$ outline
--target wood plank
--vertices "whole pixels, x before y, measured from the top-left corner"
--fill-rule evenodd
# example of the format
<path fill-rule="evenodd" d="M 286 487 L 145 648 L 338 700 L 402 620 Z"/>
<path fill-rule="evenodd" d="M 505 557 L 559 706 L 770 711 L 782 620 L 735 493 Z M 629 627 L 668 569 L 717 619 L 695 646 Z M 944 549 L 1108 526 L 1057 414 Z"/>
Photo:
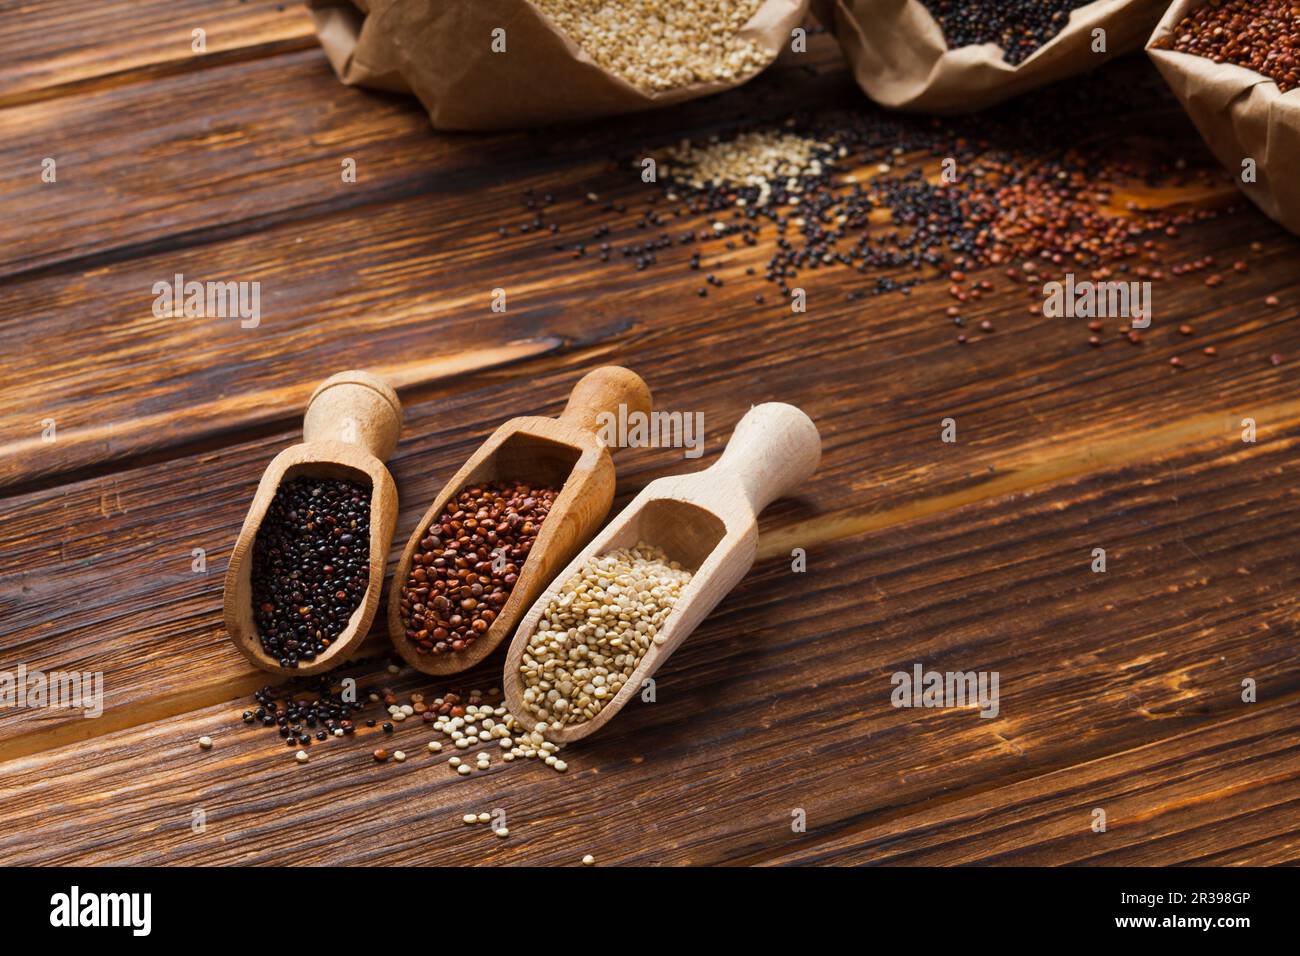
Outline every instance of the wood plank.
<path fill-rule="evenodd" d="M 240 0 L 239 4 L 209 0 L 118 0 L 109 3 L 90 0 L 8 0 L 0 4 L 0 48 L 7 52 L 0 66 L 0 108 L 53 96 L 83 93 L 93 85 L 162 75 L 170 71 L 199 69 L 239 57 L 281 52 L 315 42 L 310 18 L 304 5 L 273 0 Z M 205 53 L 193 51 L 193 29 L 204 29 Z"/>
<path fill-rule="evenodd" d="M 845 331 L 864 321 L 851 303 L 831 304 L 818 316 L 751 315 L 746 325 L 744 304 L 728 299 L 723 323 L 682 319 L 688 334 L 629 321 L 621 310 L 664 307 L 630 278 L 620 294 L 582 312 L 585 288 L 566 290 L 572 304 L 558 319 L 548 310 L 509 315 L 513 333 L 541 332 L 569 315 L 592 339 L 524 342 L 517 354 L 485 349 L 477 374 L 416 381 L 394 469 L 403 506 L 397 536 L 398 545 L 441 484 L 500 422 L 514 413 L 556 412 L 581 369 L 603 361 L 625 364 L 645 375 L 661 408 L 701 412 L 706 422 L 709 462 L 747 406 L 765 400 L 793 401 L 810 413 L 824 433 L 825 459 L 802 501 L 778 503 L 764 519 L 763 555 L 887 528 L 997 495 L 1012 494 L 1120 464 L 1146 461 L 1196 443 L 1238 444 L 1241 417 L 1255 416 L 1265 443 L 1300 417 L 1285 371 L 1262 358 L 1282 336 L 1300 336 L 1300 325 L 1278 321 L 1261 305 L 1206 310 L 1206 297 L 1187 288 L 1184 309 L 1200 307 L 1202 333 L 1237 350 L 1204 372 L 1172 376 L 1146 351 L 1178 348 L 1173 328 L 1145 349 L 1080 349 L 1069 326 L 1040 318 L 1019 336 L 1044 342 L 1054 362 L 1027 368 L 1013 339 L 963 352 L 928 324 L 897 313 L 875 313 L 863 333 Z M 0 648 L 25 655 L 30 666 L 87 666 L 115 673 L 112 720 L 134 723 L 219 700 L 229 681 L 248 681 L 249 673 L 226 647 L 220 629 L 220 574 L 261 470 L 276 450 L 293 441 L 302 401 L 319 378 L 342 365 L 308 365 L 290 337 L 251 344 L 292 388 L 229 394 L 225 367 L 208 368 L 199 354 L 180 358 L 193 368 L 188 376 L 160 384 L 159 409 L 194 398 L 196 422 L 214 435 L 214 446 L 137 464 L 136 468 L 15 496 L 0 505 Z M 396 351 L 416 352 L 423 329 L 414 315 L 405 329 L 369 322 L 370 336 L 329 333 L 336 362 L 379 365 Z M 42 717 L 36 734 L 31 713 L 0 715 L 0 754 L 28 753 L 90 729 L 74 717 Z M 621 501 L 648 479 L 682 470 L 681 454 L 648 449 L 620 455 Z M 135 432 L 96 434 L 108 461 L 133 439 L 149 444 L 175 424 L 159 411 Z M 1144 414 L 1155 379 L 1167 407 L 1206 410 L 1154 423 Z M 49 588 L 70 580 L 88 599 L 51 617 Z M 951 413 L 960 420 L 961 442 L 948 446 L 938 440 L 938 421 Z M 262 438 L 223 447 L 232 429 L 253 422 L 264 428 Z M 198 582 L 188 570 L 191 547 L 208 551 L 210 573 Z M 456 325 L 469 342 L 479 320 L 469 314 Z M 41 461 L 27 453 L 10 459 L 26 473 Z M 157 573 L 162 554 L 174 563 L 175 575 Z M 857 349 L 843 348 L 845 334 L 863 338 Z M 205 679 L 195 684 L 193 661 L 202 660 Z M 140 361 L 152 361 L 147 345 L 138 343 Z M 147 699 L 150 708 L 138 712 L 126 705 Z"/>
<path fill-rule="evenodd" d="M 457 363 L 459 354 L 527 336 L 527 327 L 544 327 L 542 352 L 559 343 L 575 349 L 601 337 L 583 310 L 540 294 L 587 280 L 585 275 L 553 277 L 564 258 L 526 236 L 502 243 L 490 223 L 520 215 L 523 189 L 543 182 L 582 197 L 584 178 L 605 165 L 587 134 L 572 136 L 549 148 L 533 137 L 433 137 L 422 114 L 408 102 L 329 87 L 337 103 L 320 92 L 322 65 L 305 54 L 103 95 L 130 99 L 108 113 L 91 97 L 0 112 L 18 138 L 17 155 L 51 139 L 76 143 L 93 172 L 46 194 L 23 164 L 0 163 L 11 178 L 0 209 L 30 226 L 9 249 L 30 263 L 50 252 L 62 266 L 0 287 L 0 348 L 7 371 L 0 399 L 0 485 L 115 465 L 166 449 L 205 443 L 236 430 L 291 426 L 296 395 L 313 386 L 316 368 L 344 363 L 387 366 L 408 380 L 412 354 Z M 178 274 L 261 283 L 265 325 L 245 330 L 237 321 L 161 319 L 153 315 L 154 285 Z M 166 112 L 181 96 L 181 84 L 197 84 L 212 109 L 136 133 L 139 115 Z M 359 164 L 359 183 L 343 188 L 337 168 L 342 143 Z M 490 293 L 506 279 L 514 304 L 508 317 L 489 312 Z M 157 152 L 184 159 L 163 175 L 139 157 Z M 215 149 L 194 149 L 217 126 L 231 133 Z M 775 114 L 789 108 L 794 93 L 764 94 Z M 236 395 L 224 367 L 232 361 L 243 370 Z M 45 444 L 41 422 L 55 421 L 60 440 Z M 252 99 L 249 84 L 274 86 L 276 95 Z M 726 107 L 700 104 L 696 123 Z M 670 121 L 663 117 L 643 125 L 666 130 Z M 518 271 L 523 254 L 540 267 Z M 673 115 L 690 128 L 692 112 Z M 392 201 L 412 193 L 413 204 Z"/>
<path fill-rule="evenodd" d="M 1095 438 L 1134 426 L 1133 409 L 1147 405 L 1152 387 L 1167 389 L 1188 408 L 1267 405 L 1291 397 L 1288 369 L 1270 366 L 1269 354 L 1297 355 L 1300 279 L 1294 271 L 1293 244 L 1254 212 L 1193 230 L 1186 250 L 1234 257 L 1261 233 L 1270 239 L 1248 278 L 1209 293 L 1192 281 L 1162 289 L 1163 320 L 1142 349 L 1115 342 L 1091 351 L 1071 322 L 1007 314 L 1019 297 L 1009 290 L 975 312 L 1002 322 L 1004 331 L 964 350 L 953 345 L 944 289 L 932 284 L 868 313 L 837 294 L 857 284 L 846 275 L 825 274 L 807 314 L 791 315 L 775 307 L 757 312 L 742 280 L 745 268 L 762 265 L 763 251 L 737 252 L 719 272 L 729 280 L 702 312 L 681 305 L 693 300 L 698 275 L 681 265 L 647 277 L 629 267 L 574 273 L 567 258 L 522 236 L 498 245 L 482 234 L 442 254 L 424 254 L 430 221 L 472 229 L 485 205 L 503 208 L 518 199 L 427 197 L 341 221 L 310 245 L 292 224 L 226 243 L 214 274 L 210 248 L 144 257 L 71 280 L 51 277 L 0 287 L 0 341 L 9 374 L 0 387 L 0 484 L 18 485 L 92 467 L 101 469 L 247 427 L 293 426 L 297 397 L 327 371 L 352 365 L 399 366 L 417 356 L 450 360 L 494 342 L 533 339 L 575 349 L 610 343 L 666 366 L 694 364 L 705 349 L 748 352 L 749 368 L 762 369 L 806 358 L 834 395 L 837 409 L 860 408 L 880 433 L 901 431 L 928 446 L 940 418 L 958 409 L 985 417 L 979 443 L 1003 441 L 1010 434 L 1045 443 L 1073 429 Z M 150 310 L 152 284 L 175 274 L 258 278 L 267 300 L 262 324 L 254 330 L 224 319 L 155 319 Z M 1172 326 L 1186 318 L 1198 322 L 1200 344 L 1216 344 L 1221 357 L 1180 376 L 1159 366 L 1188 347 Z M 1078 413 L 1091 390 L 1109 410 L 1085 419 Z M 510 312 L 490 312 L 491 289 L 508 288 Z M 692 374 L 724 381 L 726 362 Z M 58 442 L 42 441 L 45 420 L 57 422 Z M 291 250 L 286 259 L 266 261 L 267 247 Z M 1265 294 L 1283 295 L 1282 308 L 1265 306 Z M 365 252 L 354 251 L 377 235 L 385 241 Z M 1026 417 L 1047 427 L 1026 430 Z"/>
<path fill-rule="evenodd" d="M 1059 865 L 1144 866 L 1177 864 L 1244 866 L 1295 864 L 1300 858 L 1300 699 L 1294 697 L 1274 705 L 1260 703 L 1241 716 L 1121 753 L 934 806 L 842 834 L 820 835 L 810 832 L 804 846 L 765 862 L 771 865 L 980 865 L 1049 866 Z M 1105 831 L 1094 830 L 1097 808 L 1105 812 Z"/>
<path fill-rule="evenodd" d="M 571 770 L 563 777 L 534 764 L 504 766 L 462 782 L 432 758 L 376 767 L 367 755 L 378 732 L 314 752 L 311 764 L 298 768 L 275 736 L 239 723 L 242 702 L 220 705 L 7 762 L 0 811 L 7 821 L 0 852 L 10 862 L 524 862 L 559 866 L 591 851 L 605 863 L 708 863 L 775 857 L 806 844 L 789 826 L 793 808 L 806 810 L 811 834 L 836 832 L 1027 779 L 1241 717 L 1240 679 L 1254 677 L 1266 702 L 1300 695 L 1300 659 L 1290 635 L 1298 608 L 1289 534 L 1300 512 L 1300 496 L 1282 479 L 1300 464 L 1300 427 L 1256 445 L 1212 445 L 998 499 L 864 536 L 809 544 L 809 571 L 792 575 L 785 556 L 765 559 L 659 673 L 657 703 L 629 708 L 601 734 L 565 751 Z M 931 669 L 999 671 L 1002 712 L 990 721 L 967 709 L 901 710 L 890 706 L 891 674 L 918 662 Z M 500 806 L 510 813 L 512 839 L 500 841 L 465 832 L 459 814 Z M 419 728 L 402 727 L 392 743 L 414 753 L 426 738 Z M 188 829 L 193 809 L 208 812 L 209 830 L 196 836 Z M 1088 570 L 1093 546 L 1109 552 L 1106 574 Z M 192 743 L 203 732 L 217 737 L 218 747 L 204 755 Z M 1158 842 L 1148 862 L 1180 860 L 1190 844 L 1162 856 Z"/>
<path fill-rule="evenodd" d="M 663 251 L 660 267 L 641 273 L 622 260 L 600 269 L 553 249 L 550 237 L 496 234 L 496 225 L 524 223 L 523 190 L 556 191 L 561 239 L 590 230 L 587 192 L 635 204 L 645 196 L 642 185 L 598 159 L 617 141 L 594 129 L 557 141 L 428 136 L 405 108 L 384 106 L 367 135 L 357 115 L 346 134 L 382 169 L 367 202 L 330 212 L 319 191 L 335 170 L 309 172 L 319 155 L 287 144 L 311 138 L 291 115 L 309 86 L 282 101 L 273 151 L 257 152 L 254 137 L 239 137 L 242 163 L 261 186 L 213 167 L 225 199 L 212 199 L 202 177 L 176 184 L 177 228 L 194 228 L 197 215 L 229 216 L 231 192 L 293 217 L 324 205 L 319 221 L 240 221 L 252 233 L 209 241 L 221 225 L 186 233 L 198 246 L 170 231 L 162 246 L 130 247 L 131 256 L 71 275 L 56 271 L 0 286 L 0 347 L 8 374 L 0 386 L 0 485 L 27 487 L 104 472 L 152 455 L 172 456 L 243 428 L 292 427 L 296 395 L 317 381 L 317 370 L 356 364 L 384 365 L 484 348 L 485 343 L 547 337 L 579 349 L 615 338 L 638 345 L 651 339 L 672 360 L 707 347 L 748 350 L 769 363 L 791 350 L 839 361 L 847 345 L 856 350 L 849 389 L 880 399 L 862 410 L 876 419 L 929 430 L 953 397 L 934 394 L 959 381 L 974 409 L 996 400 L 1008 375 L 1023 380 L 1023 413 L 1050 420 L 1041 404 L 1071 374 L 1116 402 L 1145 402 L 1146 385 L 1182 341 L 1171 331 L 1175 322 L 1192 317 L 1222 354 L 1212 375 L 1199 369 L 1171 387 L 1190 392 L 1189 407 L 1218 407 L 1244 397 L 1267 404 L 1288 394 L 1285 373 L 1266 364 L 1269 354 L 1294 355 L 1300 279 L 1294 268 L 1294 241 L 1253 210 L 1193 228 L 1171 246 L 1171 256 L 1249 257 L 1254 271 L 1208 291 L 1195 279 L 1160 287 L 1161 319 L 1149 346 L 1115 357 L 1127 345 L 1111 342 L 1091 356 L 1072 324 L 1024 316 L 1022 292 L 1004 289 L 971 310 L 970 321 L 993 318 L 1001 329 L 963 352 L 952 345 L 945 285 L 930 281 L 906 297 L 849 302 L 844 297 L 872 282 L 849 269 L 809 275 L 810 312 L 794 317 L 774 301 L 759 309 L 744 270 L 762 270 L 770 248 L 718 249 L 716 272 L 728 282 L 703 304 L 695 294 L 700 275 L 686 268 L 688 246 Z M 263 325 L 246 330 L 233 320 L 158 319 L 152 314 L 153 284 L 176 275 L 260 282 L 265 295 Z M 740 120 L 716 100 L 641 121 L 651 139 L 675 121 L 711 130 Z M 95 219 L 116 235 L 156 229 L 156 223 L 128 216 L 144 200 L 90 214 L 69 241 L 94 243 Z M 789 105 L 768 87 L 756 87 L 755 103 L 779 116 Z M 508 288 L 512 310 L 505 317 L 489 311 L 491 289 Z M 620 245 L 643 235 L 632 213 L 611 240 Z M 840 81 L 821 75 L 806 80 L 832 100 Z M 137 172 L 142 197 L 162 196 L 146 170 Z M 51 445 L 41 439 L 43 420 L 56 421 L 60 439 Z M 707 227 L 707 218 L 674 220 L 673 231 Z M 1148 376 L 1114 382 L 1115 369 L 1138 371 Z M 1185 120 L 1180 130 L 1190 149 L 1201 149 Z M 297 58 L 281 58 L 290 85 Z M 1277 310 L 1262 304 L 1271 292 L 1283 296 Z M 1077 405 L 1066 413 L 1073 429 L 1080 421 Z M 896 391 L 882 392 L 877 382 L 898 383 Z M 1026 376 L 1029 355 L 1041 366 Z M 418 194 L 403 195 L 397 179 Z"/>
<path fill-rule="evenodd" d="M 795 349 L 793 336 L 777 323 L 767 333 L 782 362 L 763 355 L 736 362 L 741 325 L 706 365 L 692 348 L 667 357 L 668 338 L 646 335 L 634 351 L 593 349 L 588 355 L 544 358 L 518 378 L 474 382 L 463 394 L 448 392 L 408 407 L 406 434 L 393 464 L 403 505 L 397 545 L 444 481 L 507 414 L 557 411 L 579 371 L 575 362 L 620 361 L 645 373 L 661 406 L 704 414 L 710 461 L 745 408 L 763 399 L 793 400 L 809 411 L 824 431 L 826 456 L 803 501 L 778 503 L 765 518 L 764 555 L 780 555 L 810 540 L 826 541 L 884 528 L 996 494 L 1012 493 L 1119 462 L 1140 461 L 1204 439 L 1236 442 L 1238 414 L 1210 413 L 1154 428 L 1138 417 L 1103 442 L 1101 425 L 1088 423 L 1051 435 L 1023 430 L 1025 409 L 1041 409 L 1040 420 L 1066 422 L 1077 413 L 1072 395 L 1047 392 L 1037 404 L 1004 406 L 986 401 L 961 422 L 995 438 L 986 444 L 942 446 L 926 426 L 982 384 L 979 370 L 967 370 L 914 422 L 888 423 L 889 391 L 879 393 L 878 416 L 854 412 L 876 371 L 828 341 L 822 349 Z M 25 655 L 30 666 L 89 666 L 118 674 L 112 689 L 121 705 L 140 699 L 170 714 L 221 698 L 225 682 L 249 674 L 225 646 L 220 624 L 220 574 L 261 470 L 276 450 L 297 439 L 295 433 L 271 431 L 262 439 L 190 454 L 0 502 L 0 627 L 0 648 Z M 71 717 L 40 719 L 41 735 L 34 735 L 30 713 L 0 716 L 0 748 L 34 749 L 87 727 Z M 648 449 L 620 454 L 622 501 L 647 480 L 682 469 L 679 454 Z M 1300 416 L 1300 408 L 1283 404 L 1251 408 L 1268 434 Z M 75 593 L 92 596 L 51 616 L 54 588 L 71 581 Z M 189 571 L 190 549 L 205 548 L 210 572 L 198 581 Z M 902 396 L 922 378 L 901 368 L 892 375 Z M 1126 391 L 1116 389 L 1111 420 L 1125 425 Z M 192 681 L 191 655 L 212 671 L 198 687 Z M 115 707 L 114 713 L 133 723 L 154 714 Z M 1009 369 L 996 377 L 1010 395 L 1019 388 Z M 1203 380 L 1185 401 L 1206 401 Z M 1142 369 L 1132 369 L 1133 392 L 1144 387 Z M 730 381 L 746 381 L 745 393 L 734 395 Z M 170 562 L 175 572 L 159 574 L 159 561 Z M 307 381 L 292 414 L 300 416 Z"/>
<path fill-rule="evenodd" d="M 373 95 L 346 88 L 334 79 L 321 51 L 313 47 L 279 56 L 233 63 L 218 69 L 169 74 L 151 82 L 108 86 L 74 96 L 0 109 L 0 171 L 4 212 L 26 226 L 0 257 L 0 275 L 63 267 L 75 273 L 148 251 L 208 244 L 224 236 L 249 233 L 282 218 L 301 219 L 431 187 L 440 158 L 467 147 L 465 142 L 431 137 L 425 116 L 409 98 Z M 56 160 L 57 182 L 43 182 L 41 162 L 47 156 Z M 344 183 L 341 164 L 346 157 L 357 161 L 356 183 Z"/>
<path fill-rule="evenodd" d="M 344 87 L 330 71 L 324 53 L 309 39 L 305 50 L 222 65 L 220 69 L 171 72 L 146 82 L 108 85 L 72 96 L 0 109 L 0 213 L 27 227 L 0 251 L 0 277 L 49 272 L 75 273 L 156 251 L 208 245 L 287 221 L 299 221 L 298 241 L 322 227 L 302 222 L 423 194 L 459 196 L 472 191 L 480 203 L 478 224 L 500 216 L 491 193 L 512 180 L 549 173 L 559 165 L 597 171 L 622 144 L 650 134 L 664 141 L 737 122 L 733 106 L 719 96 L 641 118 L 625 118 L 559 137 L 547 130 L 475 135 L 435 134 L 415 98 Z M 843 100 L 858 96 L 842 70 L 811 77 L 803 67 L 839 63 L 834 42 L 823 35 L 799 63 L 780 63 L 743 94 L 759 115 L 783 115 L 811 93 Z M 436 249 L 457 244 L 465 226 L 436 216 L 419 220 Z M 56 183 L 43 182 L 41 161 L 48 156 L 58 161 Z M 343 181 L 343 159 L 355 160 L 355 181 Z M 504 189 L 510 211 L 517 209 L 520 187 Z M 382 247 L 383 234 L 374 229 L 366 238 Z"/>

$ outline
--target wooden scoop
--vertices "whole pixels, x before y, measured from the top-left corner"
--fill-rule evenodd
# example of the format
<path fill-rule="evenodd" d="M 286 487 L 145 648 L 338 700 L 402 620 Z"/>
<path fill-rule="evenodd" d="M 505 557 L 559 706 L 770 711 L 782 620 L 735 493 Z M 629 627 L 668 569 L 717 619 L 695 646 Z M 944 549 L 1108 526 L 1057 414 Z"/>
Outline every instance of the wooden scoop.
<path fill-rule="evenodd" d="M 372 373 L 354 370 L 332 375 L 312 393 L 304 419 L 303 442 L 281 451 L 266 468 L 230 558 L 225 582 L 224 615 L 226 629 L 236 646 L 256 667 L 287 675 L 310 675 L 338 666 L 367 635 L 379 603 L 387 559 L 396 522 L 398 503 L 394 481 L 383 463 L 394 451 L 401 426 L 401 404 L 393 388 Z M 349 480 L 371 487 L 370 540 L 369 544 L 370 572 L 366 594 L 351 616 L 346 627 L 314 661 L 303 661 L 295 668 L 285 668 L 264 651 L 254 622 L 251 585 L 252 551 L 258 529 L 281 483 L 301 476 Z"/>
<path fill-rule="evenodd" d="M 661 478 L 647 485 L 619 515 L 559 573 L 522 619 L 507 655 L 503 686 L 508 710 L 529 727 L 538 720 L 523 700 L 524 684 L 519 670 L 523 655 L 546 607 L 568 579 L 594 557 L 642 543 L 658 547 L 694 575 L 660 628 L 661 644 L 652 644 L 625 685 L 590 721 L 545 731 L 546 739 L 559 743 L 575 741 L 595 732 L 611 719 L 749 570 L 757 552 L 757 515 L 773 500 L 798 487 L 815 471 L 821 457 L 821 442 L 816 426 L 802 410 L 784 403 L 766 403 L 752 408 L 739 422 L 721 458 L 709 468 L 693 474 Z"/>
<path fill-rule="evenodd" d="M 415 527 L 394 574 L 388 610 L 389 634 L 399 654 L 416 669 L 435 676 L 461 672 L 487 657 L 513 629 L 519 617 L 560 569 L 594 533 L 607 515 L 614 498 L 615 474 L 610 452 L 597 436 L 602 411 L 617 415 L 620 404 L 627 413 L 649 414 L 652 406 L 650 391 L 640 376 L 625 368 L 610 365 L 588 373 L 577 383 L 560 418 L 519 417 L 502 424 L 449 481 Z M 514 480 L 534 482 L 560 489 L 524 563 L 512 591 L 488 630 L 462 651 L 438 654 L 423 652 L 407 636 L 401 606 L 402 590 L 412 570 L 414 554 L 431 523 L 441 515 L 449 500 L 469 485 Z"/>

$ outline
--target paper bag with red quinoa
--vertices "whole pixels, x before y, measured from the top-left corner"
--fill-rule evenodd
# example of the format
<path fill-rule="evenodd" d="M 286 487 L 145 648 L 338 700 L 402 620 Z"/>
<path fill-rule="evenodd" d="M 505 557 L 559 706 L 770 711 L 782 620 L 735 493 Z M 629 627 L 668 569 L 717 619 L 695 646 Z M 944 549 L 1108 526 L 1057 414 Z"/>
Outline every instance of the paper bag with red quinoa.
<path fill-rule="evenodd" d="M 1276 81 L 1245 67 L 1226 62 L 1220 63 L 1198 55 L 1162 48 L 1172 44 L 1176 26 L 1191 12 L 1204 5 L 1204 0 L 1176 0 L 1163 17 L 1147 45 L 1147 51 L 1216 157 L 1231 172 L 1239 187 L 1262 211 L 1294 233 L 1300 234 L 1300 88 L 1283 93 Z"/>

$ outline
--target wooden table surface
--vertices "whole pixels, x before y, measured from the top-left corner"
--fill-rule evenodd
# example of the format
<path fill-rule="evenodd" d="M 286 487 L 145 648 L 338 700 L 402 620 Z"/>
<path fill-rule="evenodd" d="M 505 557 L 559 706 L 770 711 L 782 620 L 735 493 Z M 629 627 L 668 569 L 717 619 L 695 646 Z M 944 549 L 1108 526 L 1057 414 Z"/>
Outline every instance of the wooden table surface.
<path fill-rule="evenodd" d="M 703 136 L 826 101 L 866 110 L 827 36 L 814 37 L 813 68 L 785 60 L 744 90 L 660 113 L 555 131 L 437 135 L 414 100 L 344 88 L 332 76 L 302 7 L 266 2 L 36 0 L 0 10 L 0 669 L 102 671 L 106 706 L 98 720 L 56 710 L 0 707 L 0 861 L 7 863 L 413 863 L 642 864 L 952 863 L 1265 864 L 1300 860 L 1300 652 L 1297 647 L 1300 435 L 1300 243 L 1248 205 L 1167 241 L 1172 259 L 1249 259 L 1250 271 L 1209 289 L 1197 278 L 1160 284 L 1157 321 L 1140 349 L 1117 340 L 1089 349 L 1076 322 L 1026 314 L 1023 292 L 989 295 L 971 315 L 998 328 L 966 348 L 955 345 L 946 280 L 927 279 L 908 296 L 845 297 L 865 280 L 851 269 L 809 275 L 809 312 L 757 305 L 741 277 L 700 300 L 682 249 L 645 272 L 572 259 L 539 236 L 519 234 L 525 189 L 556 193 L 555 220 L 582 224 L 588 191 L 632 201 L 642 188 L 609 160 L 639 142 Z M 708 447 L 698 463 L 663 448 L 620 451 L 617 508 L 651 479 L 709 464 L 749 405 L 774 399 L 801 405 L 822 429 L 824 463 L 800 493 L 765 512 L 757 565 L 659 674 L 657 702 L 631 705 L 599 735 L 568 748 L 565 776 L 527 760 L 461 779 L 423 749 L 425 729 L 402 724 L 390 743 L 413 755 L 402 765 L 371 761 L 380 730 L 318 744 L 301 767 L 274 733 L 240 722 L 252 690 L 268 682 L 225 641 L 220 610 L 225 563 L 260 473 L 275 453 L 296 440 L 307 395 L 330 372 L 364 366 L 392 379 L 405 403 L 406 425 L 392 465 L 402 504 L 392 559 L 438 488 L 501 421 L 518 414 L 556 414 L 581 372 L 611 362 L 640 371 L 662 408 L 704 412 Z M 262 323 L 154 317 L 152 285 L 174 276 L 262 283 Z M 1001 711 L 895 709 L 890 674 L 913 667 L 999 672 Z M 1107 67 L 1131 89 L 1140 125 L 1204 161 L 1205 149 L 1147 63 L 1140 58 Z M 447 688 L 410 670 L 389 674 L 386 636 L 377 628 L 353 672 L 409 692 Z M 463 812 L 505 808 L 512 835 L 503 841 L 459 823 Z M 727 279 L 768 260 L 771 228 L 758 247 L 726 255 Z M 1135 126 L 1093 117 L 1101 148 L 1125 149 Z M 462 684 L 499 685 L 500 653 Z M 509 312 L 490 311 L 495 287 L 509 289 Z M 957 420 L 957 442 L 940 441 L 941 419 Z M 807 549 L 807 572 L 791 571 L 791 549 Z M 357 183 L 341 182 L 340 162 L 356 159 Z M 43 158 L 57 159 L 57 182 L 41 181 Z M 193 28 L 206 29 L 207 52 L 191 52 Z M 1095 547 L 1107 551 L 1106 573 L 1090 570 Z M 1241 441 L 1245 417 L 1257 422 L 1258 441 Z M 1170 197 L 1223 206 L 1225 195 Z M 1194 322 L 1194 350 L 1175 330 Z"/>

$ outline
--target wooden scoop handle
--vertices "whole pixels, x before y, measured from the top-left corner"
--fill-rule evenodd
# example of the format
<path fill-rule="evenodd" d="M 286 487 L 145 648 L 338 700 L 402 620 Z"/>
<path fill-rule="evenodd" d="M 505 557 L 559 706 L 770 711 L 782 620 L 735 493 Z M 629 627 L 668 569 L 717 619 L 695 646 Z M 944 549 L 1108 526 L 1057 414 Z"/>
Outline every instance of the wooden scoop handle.
<path fill-rule="evenodd" d="M 621 405 L 625 416 L 634 412 L 647 416 L 653 407 L 649 388 L 640 376 L 628 369 L 617 366 L 605 366 L 588 373 L 575 386 L 561 415 L 561 419 L 587 431 L 599 433 L 603 428 L 610 415 L 617 424 Z"/>
<path fill-rule="evenodd" d="M 395 390 L 386 382 L 368 371 L 350 370 L 333 375 L 318 386 L 311 397 L 304 419 L 303 432 L 305 442 L 336 441 L 359 446 L 367 450 L 380 461 L 384 461 L 394 452 L 401 427 L 401 405 Z"/>
<path fill-rule="evenodd" d="M 724 496 L 739 483 L 755 517 L 772 501 L 796 488 L 814 473 L 820 461 L 821 443 L 819 432 L 810 418 L 797 407 L 783 403 L 765 403 L 753 407 L 738 423 L 720 459 L 698 476 L 716 486 Z"/>

